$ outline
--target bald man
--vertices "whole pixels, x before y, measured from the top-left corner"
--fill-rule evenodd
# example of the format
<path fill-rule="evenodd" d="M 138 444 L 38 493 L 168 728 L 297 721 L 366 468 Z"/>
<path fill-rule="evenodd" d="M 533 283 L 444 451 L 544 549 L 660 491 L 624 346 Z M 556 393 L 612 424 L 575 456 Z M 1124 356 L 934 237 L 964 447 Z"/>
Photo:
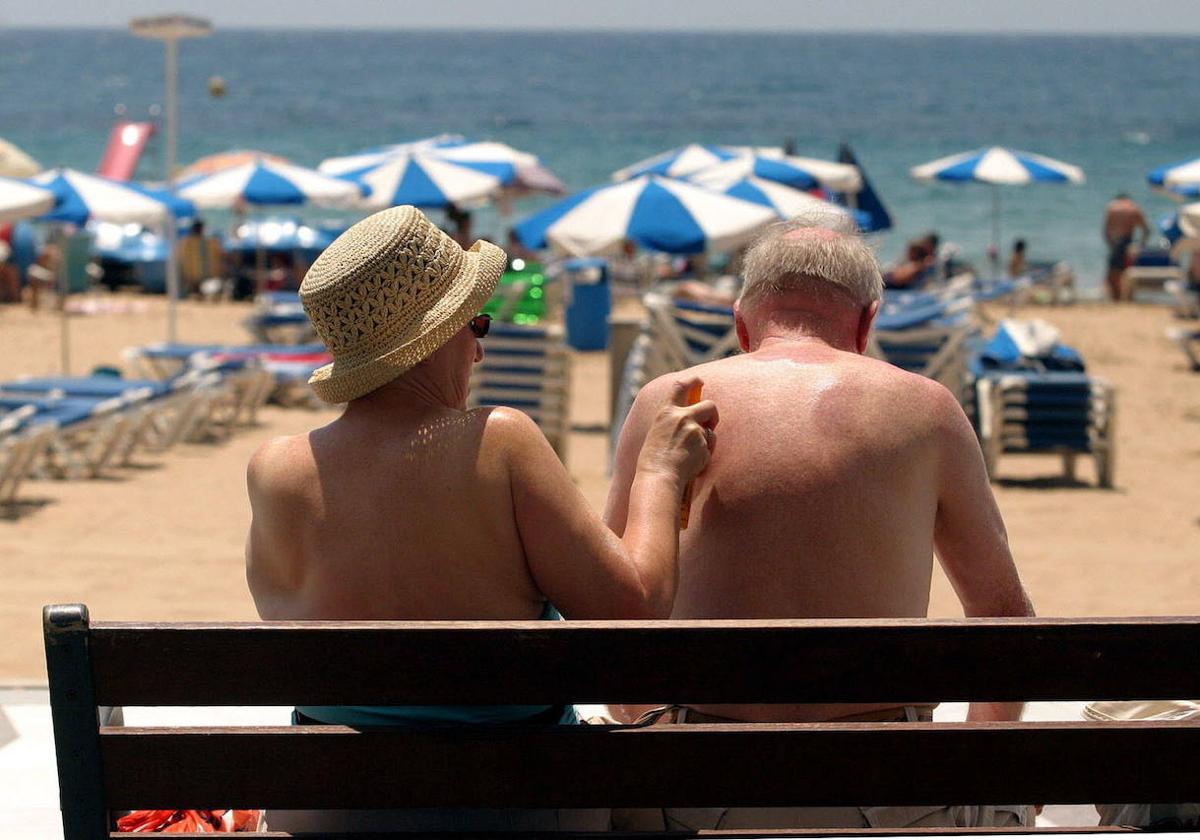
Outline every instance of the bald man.
<path fill-rule="evenodd" d="M 1034 612 L 1017 574 L 974 431 L 954 397 L 940 384 L 863 355 L 883 286 L 873 253 L 855 232 L 792 222 L 772 228 L 746 255 L 744 288 L 735 306 L 736 328 L 743 355 L 703 364 L 687 372 L 704 380 L 705 396 L 721 407 L 720 441 L 706 471 L 695 482 L 690 526 L 681 534 L 679 583 L 672 619 L 798 618 L 906 618 L 927 616 L 933 557 L 937 555 L 968 616 L 1032 616 Z M 714 809 L 662 812 L 666 828 L 751 828 L 793 826 L 1015 825 L 1032 819 L 1027 809 L 942 808 Z M 887 704 L 695 705 L 668 712 L 674 722 L 776 721 L 929 721 L 932 708 Z M 678 373 L 649 383 L 638 396 L 621 434 L 606 515 L 608 525 L 619 535 L 625 528 L 637 456 L 653 417 Z M 1019 719 L 1022 704 L 972 704 L 968 717 L 974 721 Z M 625 709 L 626 719 L 641 710 Z"/>

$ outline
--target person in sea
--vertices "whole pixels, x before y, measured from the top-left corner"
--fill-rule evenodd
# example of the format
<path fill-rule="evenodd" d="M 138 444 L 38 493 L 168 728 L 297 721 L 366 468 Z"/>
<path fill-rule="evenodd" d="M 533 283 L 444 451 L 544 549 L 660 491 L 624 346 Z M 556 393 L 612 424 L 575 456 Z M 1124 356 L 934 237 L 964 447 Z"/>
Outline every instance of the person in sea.
<path fill-rule="evenodd" d="M 1028 266 L 1026 255 L 1027 244 L 1024 239 L 1017 239 L 1014 242 L 1007 266 L 1007 272 L 1009 277 L 1014 278 L 1022 277 L 1027 273 Z"/>
<path fill-rule="evenodd" d="M 694 487 L 689 528 L 681 533 L 680 582 L 671 619 L 921 618 L 927 615 L 933 559 L 936 553 L 968 616 L 1031 616 L 1035 614 L 1017 573 L 973 428 L 953 395 L 943 385 L 864 355 L 883 287 L 874 255 L 859 234 L 836 218 L 826 216 L 780 224 L 767 231 L 746 255 L 743 290 L 735 306 L 735 326 L 743 354 L 692 367 L 683 374 L 704 379 L 705 395 L 721 406 L 721 445 Z M 1033 818 L 1029 807 L 947 807 L 916 808 L 674 809 L 613 813 L 616 828 L 665 830 L 779 828 L 1027 825 Z M 618 719 L 682 723 L 858 721 L 929 721 L 933 707 L 896 703 L 805 705 L 692 705 L 650 711 L 638 706 L 609 709 Z M 618 535 L 630 524 L 639 453 L 653 429 L 656 407 L 673 392 L 673 376 L 652 381 L 640 391 L 621 432 L 605 519 Z M 1023 708 L 1018 704 L 972 704 L 969 720 L 1017 720 Z"/>
<path fill-rule="evenodd" d="M 1102 232 L 1104 240 L 1108 248 L 1106 282 L 1112 302 L 1122 300 L 1124 294 L 1121 282 L 1121 277 L 1129 261 L 1129 252 L 1134 240 L 1136 233 L 1140 233 L 1142 245 L 1150 235 L 1150 228 L 1139 205 L 1125 193 L 1119 193 L 1106 207 Z"/>
<path fill-rule="evenodd" d="M 646 432 L 633 472 L 628 515 L 620 537 L 606 529 L 530 417 L 509 408 L 466 409 L 471 368 L 482 359 L 490 319 L 478 314 L 493 292 L 507 261 L 502 249 L 481 240 L 465 250 L 411 206 L 384 210 L 352 226 L 315 260 L 299 289 L 303 306 L 335 361 L 316 371 L 309 382 L 320 399 L 347 407 L 337 419 L 308 433 L 269 440 L 251 458 L 247 478 L 252 517 L 246 550 L 247 578 L 258 612 L 266 620 L 518 620 L 595 619 L 663 618 L 669 614 L 675 596 L 678 522 L 683 487 L 707 465 L 718 419 L 713 401 L 684 406 L 695 377 L 681 376 L 654 407 L 645 404 Z M 294 830 L 528 830 L 607 827 L 607 813 L 435 810 L 396 812 L 275 812 L 267 818 L 272 827 Z M 301 707 L 295 710 L 294 723 L 398 726 L 448 722 L 487 725 L 527 722 L 578 723 L 574 707 Z"/>

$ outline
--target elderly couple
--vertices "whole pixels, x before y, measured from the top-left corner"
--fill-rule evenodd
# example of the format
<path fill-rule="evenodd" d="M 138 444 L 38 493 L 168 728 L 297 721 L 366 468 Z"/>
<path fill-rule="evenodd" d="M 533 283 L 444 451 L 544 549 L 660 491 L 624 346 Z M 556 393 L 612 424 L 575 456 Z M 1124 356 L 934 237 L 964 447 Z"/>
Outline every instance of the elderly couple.
<path fill-rule="evenodd" d="M 509 408 L 465 409 L 471 368 L 482 359 L 489 320 L 479 314 L 506 266 L 502 250 L 482 240 L 465 251 L 411 206 L 378 213 L 350 228 L 315 261 L 300 288 L 304 306 L 336 362 L 315 372 L 311 385 L 326 402 L 348 404 L 340 418 L 310 433 L 264 443 L 248 467 L 253 518 L 247 545 L 247 578 L 263 619 L 568 619 L 925 617 L 934 555 L 938 557 L 969 616 L 1028 616 L 1034 613 L 1017 574 L 972 428 L 952 395 L 938 384 L 863 355 L 883 286 L 874 256 L 859 236 L 836 220 L 782 224 L 770 230 L 747 252 L 735 323 L 743 354 L 659 378 L 642 389 L 622 431 L 604 520 L 594 513 L 532 420 Z M 642 812 L 618 816 L 623 828 L 722 828 L 801 826 L 1017 825 L 1030 819 L 1026 808 L 933 808 L 731 809 Z M 573 708 L 485 707 L 300 707 L 297 722 L 390 725 L 444 721 L 487 724 L 526 720 L 576 722 Z M 683 708 L 670 713 L 679 722 L 744 721 L 929 720 L 930 708 L 869 705 L 742 705 Z M 588 828 L 587 813 L 440 811 L 387 817 L 408 828 Z M 276 828 L 360 828 L 353 816 L 293 812 L 272 818 Z M 1020 704 L 976 704 L 972 721 L 1019 717 Z M 690 527 L 679 536 L 680 495 L 696 479 Z M 702 380 L 706 400 L 686 406 L 688 389 Z"/>

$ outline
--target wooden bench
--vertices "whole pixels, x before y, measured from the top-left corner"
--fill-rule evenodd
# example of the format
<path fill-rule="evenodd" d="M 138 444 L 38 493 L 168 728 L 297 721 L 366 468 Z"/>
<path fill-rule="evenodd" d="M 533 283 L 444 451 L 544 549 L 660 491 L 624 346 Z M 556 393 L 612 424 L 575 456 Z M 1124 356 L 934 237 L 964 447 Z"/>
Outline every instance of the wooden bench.
<path fill-rule="evenodd" d="M 90 623 L 85 606 L 47 606 L 43 621 L 66 840 L 109 838 L 111 812 L 137 808 L 312 808 L 879 805 L 1194 801 L 1200 788 L 1200 722 L 1091 723 L 666 725 L 653 727 L 521 726 L 362 731 L 347 727 L 145 728 L 100 726 L 99 706 L 253 706 L 367 704 L 530 704 L 622 702 L 819 702 L 1130 699 L 1200 697 L 1200 619 L 608 622 Z"/>

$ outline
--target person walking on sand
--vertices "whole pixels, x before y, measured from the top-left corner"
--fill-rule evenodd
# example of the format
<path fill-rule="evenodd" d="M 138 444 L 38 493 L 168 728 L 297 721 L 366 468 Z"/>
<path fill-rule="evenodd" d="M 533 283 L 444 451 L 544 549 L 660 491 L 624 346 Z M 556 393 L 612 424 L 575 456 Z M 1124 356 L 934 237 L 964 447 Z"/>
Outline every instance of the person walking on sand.
<path fill-rule="evenodd" d="M 969 616 L 1032 616 L 1034 612 L 1016 571 L 973 428 L 954 397 L 941 384 L 863 355 L 883 287 L 874 254 L 858 234 L 840 221 L 823 218 L 775 225 L 747 252 L 742 293 L 735 306 L 735 326 L 743 354 L 703 364 L 682 373 L 704 379 L 705 395 L 721 405 L 721 443 L 694 487 L 689 528 L 681 534 L 680 581 L 672 619 L 869 618 L 926 617 L 935 552 Z M 914 808 L 733 809 L 639 812 L 623 816 L 633 828 L 894 827 L 1029 824 L 1032 810 L 1025 806 L 951 807 Z M 677 722 L 929 721 L 932 707 L 907 705 L 899 697 L 894 704 L 697 705 L 670 709 L 662 717 Z M 653 427 L 656 407 L 672 391 L 675 375 L 647 383 L 636 398 L 619 440 L 605 520 L 618 535 L 628 525 L 639 454 Z M 970 721 L 1018 719 L 1022 705 L 971 704 Z M 621 717 L 631 720 L 643 710 L 629 707 Z"/>
<path fill-rule="evenodd" d="M 631 479 L 628 514 L 619 537 L 607 529 L 579 491 L 539 429 L 526 415 L 508 408 L 466 409 L 471 366 L 482 360 L 489 319 L 480 313 L 506 266 L 504 251 L 480 240 L 465 251 L 411 206 L 384 210 L 352 226 L 314 262 L 300 288 L 302 304 L 335 361 L 316 371 L 309 382 L 320 399 L 347 407 L 338 419 L 308 433 L 266 441 L 251 458 L 247 477 L 252 519 L 246 549 L 247 580 L 261 618 L 285 620 L 518 620 L 570 618 L 663 618 L 670 614 L 677 584 L 678 524 L 683 487 L 706 466 L 718 416 L 711 400 L 684 406 L 695 377 L 679 376 L 655 406 L 645 404 L 646 429 Z M 356 812 L 271 812 L 271 828 L 312 831 L 389 830 L 551 830 L 569 825 L 604 829 L 571 812 L 423 809 L 415 814 Z M 304 707 L 295 710 L 296 723 L 392 726 L 448 722 L 484 725 L 528 721 L 578 723 L 573 707 Z"/>
<path fill-rule="evenodd" d="M 1140 241 L 1143 246 L 1150 234 L 1150 230 L 1140 206 L 1125 193 L 1119 193 L 1106 207 L 1102 233 L 1108 248 L 1106 282 L 1111 300 L 1115 302 L 1121 300 L 1124 294 L 1121 283 L 1121 277 L 1127 265 L 1130 247 L 1133 243 L 1135 233 L 1140 232 Z"/>

